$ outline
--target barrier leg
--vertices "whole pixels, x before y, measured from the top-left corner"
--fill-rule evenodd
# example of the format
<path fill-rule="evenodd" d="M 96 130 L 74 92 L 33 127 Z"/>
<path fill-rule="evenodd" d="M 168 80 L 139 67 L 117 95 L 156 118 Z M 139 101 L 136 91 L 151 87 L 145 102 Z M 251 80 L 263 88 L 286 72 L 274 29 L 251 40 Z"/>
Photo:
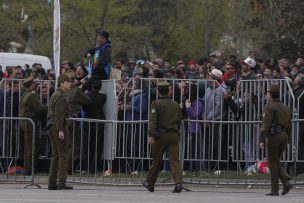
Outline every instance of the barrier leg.
<path fill-rule="evenodd" d="M 5 173 L 2 163 L 2 161 L 0 161 L 0 168 L 2 173 Z"/>
<path fill-rule="evenodd" d="M 31 121 L 33 128 L 32 144 L 32 168 L 31 179 L 31 183 L 25 186 L 24 188 L 27 188 L 31 186 L 36 186 L 37 188 L 41 188 L 41 186 L 37 184 L 34 183 L 34 176 L 35 168 L 34 170 L 35 166 L 34 168 L 35 164 L 35 125 L 33 121 L 31 119 Z"/>

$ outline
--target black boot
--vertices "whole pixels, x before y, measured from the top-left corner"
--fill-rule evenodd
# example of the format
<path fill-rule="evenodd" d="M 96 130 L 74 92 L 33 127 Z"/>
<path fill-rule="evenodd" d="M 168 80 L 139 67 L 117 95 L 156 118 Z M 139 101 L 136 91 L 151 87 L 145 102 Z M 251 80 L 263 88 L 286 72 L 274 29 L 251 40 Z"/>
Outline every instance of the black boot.
<path fill-rule="evenodd" d="M 283 190 L 281 194 L 284 195 L 288 193 L 292 188 L 292 184 L 288 182 L 288 183 L 285 184 L 283 188 Z"/>
<path fill-rule="evenodd" d="M 58 185 L 57 188 L 59 190 L 71 190 L 74 188 L 71 186 L 66 185 L 66 183 L 62 183 Z"/>
<path fill-rule="evenodd" d="M 279 196 L 279 192 L 275 192 L 271 191 L 271 192 L 264 195 L 271 196 Z"/>
<path fill-rule="evenodd" d="M 142 184 L 148 191 L 153 192 L 154 192 L 154 187 L 150 187 L 147 181 L 145 180 L 141 182 L 143 183 Z"/>
<path fill-rule="evenodd" d="M 176 184 L 173 191 L 171 192 L 176 193 L 180 193 L 182 190 L 183 189 L 181 184 Z"/>
<path fill-rule="evenodd" d="M 49 183 L 48 186 L 48 190 L 57 190 L 57 186 L 55 182 L 55 184 L 53 183 Z"/>

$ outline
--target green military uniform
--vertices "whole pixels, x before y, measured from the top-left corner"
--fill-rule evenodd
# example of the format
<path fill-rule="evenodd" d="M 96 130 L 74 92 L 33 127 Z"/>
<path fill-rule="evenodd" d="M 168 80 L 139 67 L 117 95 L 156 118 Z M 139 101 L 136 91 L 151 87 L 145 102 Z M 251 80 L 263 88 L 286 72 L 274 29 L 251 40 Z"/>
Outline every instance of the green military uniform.
<path fill-rule="evenodd" d="M 66 97 L 69 108 L 69 117 L 72 118 L 78 118 L 82 116 L 80 116 L 81 106 L 86 105 L 90 103 L 90 98 L 83 93 L 82 90 L 76 87 L 72 87 L 66 94 Z M 73 156 L 74 160 L 78 160 L 80 157 L 80 132 L 81 132 L 79 123 L 73 121 L 69 121 L 68 124 L 69 131 L 71 136 L 70 137 L 70 160 Z"/>
<path fill-rule="evenodd" d="M 273 98 L 265 107 L 261 129 L 261 142 L 264 143 L 266 142 L 266 146 L 268 158 L 269 167 L 271 178 L 271 195 L 278 195 L 279 189 L 279 179 L 281 180 L 284 186 L 284 191 L 289 182 L 290 177 L 284 169 L 280 164 L 280 159 L 288 143 L 288 138 L 291 134 L 291 115 L 288 107 L 281 102 L 280 100 Z M 271 84 L 269 88 L 270 94 L 279 94 L 279 85 Z"/>
<path fill-rule="evenodd" d="M 57 89 L 52 95 L 49 101 L 48 108 L 48 115 L 54 119 L 54 124 L 50 128 L 48 132 L 52 151 L 52 155 L 51 160 L 49 174 L 49 186 L 56 186 L 57 180 L 57 176 L 59 185 L 65 185 L 67 177 L 67 170 L 69 151 L 69 132 L 67 122 L 67 120 L 69 113 L 68 105 L 64 93 L 61 89 Z M 65 75 L 58 76 L 58 83 L 66 81 L 70 81 L 69 77 Z M 59 131 L 64 131 L 64 139 L 62 140 L 59 139 Z"/>
<path fill-rule="evenodd" d="M 47 112 L 47 107 L 42 105 L 41 104 L 36 93 L 32 89 L 33 79 L 27 79 L 21 84 L 25 87 L 25 92 L 21 98 L 19 108 L 19 116 L 22 117 L 26 117 L 31 119 L 35 121 L 35 117 L 39 114 L 42 113 Z M 24 148 L 24 157 L 25 169 L 26 173 L 30 173 L 32 168 L 32 142 L 33 128 L 32 124 L 28 121 L 21 121 L 21 129 L 23 130 L 25 139 Z M 34 143 L 37 143 L 37 139 L 36 142 Z"/>
<path fill-rule="evenodd" d="M 155 142 L 152 146 L 153 161 L 148 174 L 146 181 L 148 185 L 148 188 L 154 188 L 158 175 L 161 170 L 163 159 L 162 159 L 164 152 L 167 152 L 168 157 L 173 177 L 176 184 L 181 184 L 183 180 L 182 179 L 182 173 L 181 166 L 179 158 L 179 132 L 180 124 L 182 117 L 182 112 L 178 103 L 177 103 L 167 96 L 153 102 L 151 108 L 151 112 L 149 120 L 149 137 L 155 137 L 156 130 L 159 130 L 160 138 L 155 138 Z M 169 83 L 161 82 L 157 84 L 158 88 L 169 88 Z"/>

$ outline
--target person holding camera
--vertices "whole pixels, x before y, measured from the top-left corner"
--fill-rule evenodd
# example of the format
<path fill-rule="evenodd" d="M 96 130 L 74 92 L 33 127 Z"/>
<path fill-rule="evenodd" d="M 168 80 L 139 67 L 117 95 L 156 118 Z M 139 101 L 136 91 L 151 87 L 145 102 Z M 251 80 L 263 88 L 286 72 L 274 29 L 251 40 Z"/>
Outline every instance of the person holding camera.
<path fill-rule="evenodd" d="M 172 192 L 176 193 L 180 193 L 182 190 L 182 175 L 181 164 L 179 158 L 179 137 L 180 123 L 182 119 L 182 112 L 180 107 L 178 103 L 169 98 L 169 88 L 170 84 L 166 82 L 159 82 L 157 84 L 159 99 L 153 102 L 151 106 L 151 110 L 149 122 L 149 138 L 148 142 L 153 145 L 152 146 L 153 161 L 148 173 L 148 175 L 145 181 L 143 181 L 143 186 L 151 192 L 154 192 L 154 188 L 158 175 L 161 170 L 163 160 L 162 158 L 165 151 L 169 159 L 170 166 L 173 177 L 175 182 L 175 186 Z"/>

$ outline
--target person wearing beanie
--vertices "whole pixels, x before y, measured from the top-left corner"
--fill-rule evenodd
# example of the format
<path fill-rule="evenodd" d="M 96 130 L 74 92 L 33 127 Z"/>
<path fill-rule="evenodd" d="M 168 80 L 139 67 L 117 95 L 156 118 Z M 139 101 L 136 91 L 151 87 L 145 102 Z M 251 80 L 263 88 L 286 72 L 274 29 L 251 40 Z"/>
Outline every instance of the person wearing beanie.
<path fill-rule="evenodd" d="M 189 64 L 189 68 L 186 72 L 186 78 L 189 79 L 198 79 L 199 74 L 198 73 L 197 68 L 196 70 L 196 65 L 194 61 L 189 61 L 188 64 Z"/>
<path fill-rule="evenodd" d="M 91 70 L 91 77 L 88 82 L 89 82 L 88 87 L 91 87 L 92 82 L 95 80 L 106 80 L 110 78 L 111 64 L 111 42 L 109 39 L 109 33 L 106 31 L 99 31 L 98 33 L 96 46 L 92 49 L 88 49 L 85 54 L 85 56 L 89 62 L 89 63 Z"/>

